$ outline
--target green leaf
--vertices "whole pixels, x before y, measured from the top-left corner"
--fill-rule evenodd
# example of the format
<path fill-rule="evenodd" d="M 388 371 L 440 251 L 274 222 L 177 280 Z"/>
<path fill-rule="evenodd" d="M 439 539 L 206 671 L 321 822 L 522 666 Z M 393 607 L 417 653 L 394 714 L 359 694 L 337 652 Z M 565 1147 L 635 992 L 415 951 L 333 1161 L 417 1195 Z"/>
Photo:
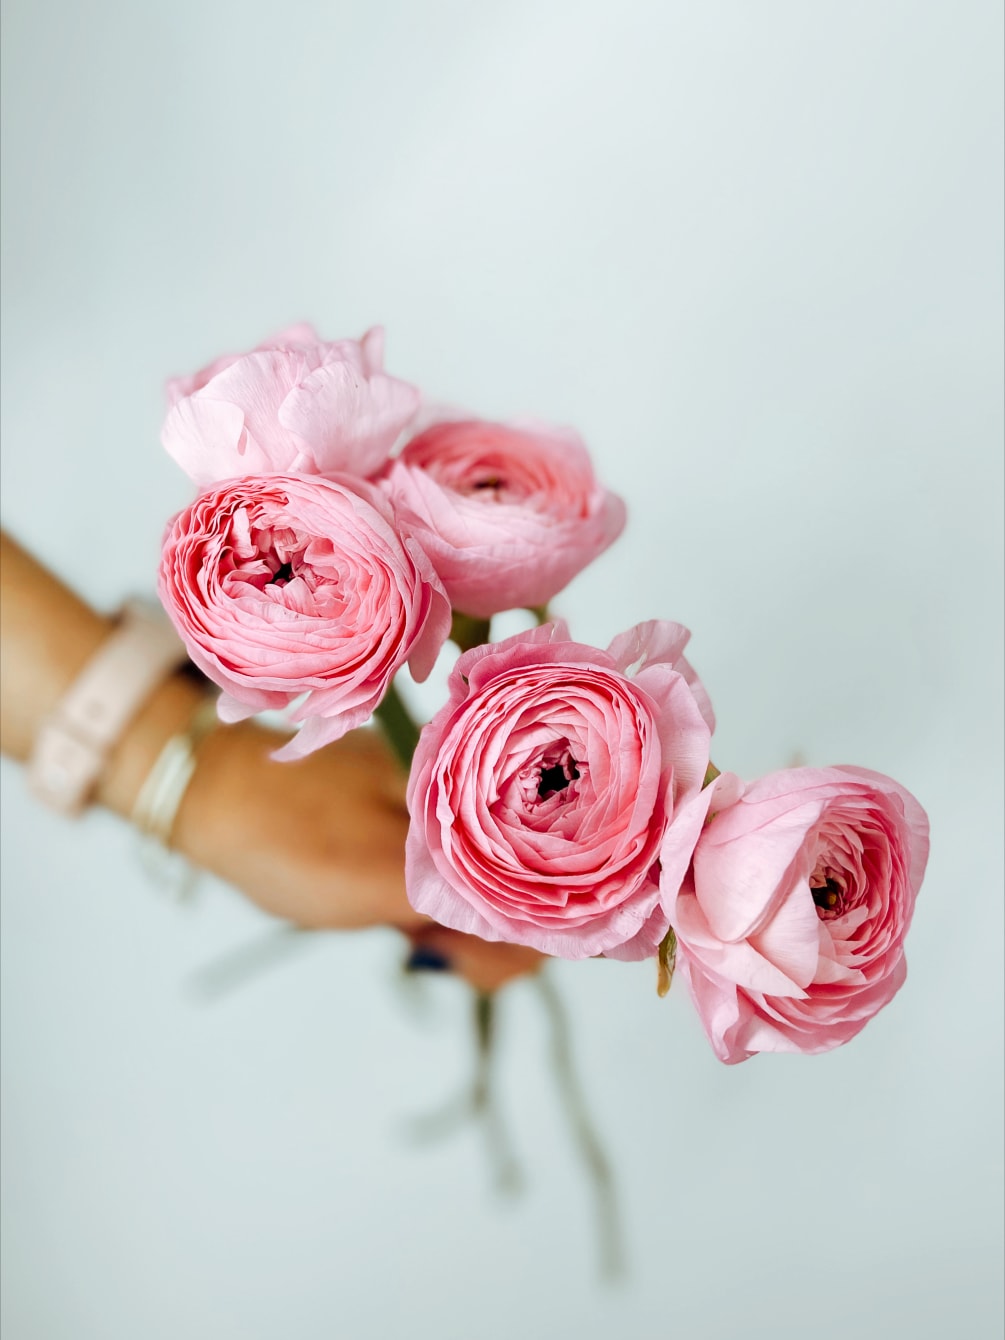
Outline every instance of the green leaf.
<path fill-rule="evenodd" d="M 674 973 L 677 945 L 677 937 L 671 926 L 658 947 L 658 964 L 657 993 L 661 999 L 669 993 Z"/>

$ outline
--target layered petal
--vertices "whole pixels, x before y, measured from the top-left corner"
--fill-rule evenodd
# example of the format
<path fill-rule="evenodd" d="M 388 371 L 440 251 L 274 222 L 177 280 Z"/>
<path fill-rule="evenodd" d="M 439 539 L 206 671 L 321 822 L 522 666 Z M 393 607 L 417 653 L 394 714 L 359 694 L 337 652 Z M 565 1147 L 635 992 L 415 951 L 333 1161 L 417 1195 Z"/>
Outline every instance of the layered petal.
<path fill-rule="evenodd" d="M 408 442 L 383 481 L 402 523 L 428 551 L 455 608 L 480 619 L 509 608 L 543 606 L 620 534 L 625 521 L 624 503 L 597 483 L 585 447 L 573 432 L 537 424 L 499 424 L 467 419 L 434 423 Z"/>
<path fill-rule="evenodd" d="M 708 762 L 709 732 L 686 681 L 665 665 L 645 691 L 618 670 L 608 653 L 570 641 L 564 625 L 550 625 L 461 655 L 450 679 L 450 701 L 422 733 L 410 777 L 408 799 L 411 822 L 406 854 L 406 884 L 413 907 L 450 926 L 574 959 L 607 952 L 627 959 L 653 955 L 669 923 L 659 888 L 659 849 L 676 816 L 675 776 L 703 778 Z M 676 717 L 680 727 L 675 737 L 669 723 Z"/>
<path fill-rule="evenodd" d="M 169 408 L 162 431 L 163 447 L 201 488 L 233 477 L 277 473 L 373 475 L 384 466 L 392 448 L 418 409 L 420 397 L 417 389 L 383 372 L 383 334 L 378 329 L 369 332 L 359 341 L 322 342 L 308 324 L 292 327 L 245 354 L 224 356 L 190 377 L 176 378 L 168 383 Z"/>
<path fill-rule="evenodd" d="M 409 660 L 417 676 L 427 673 L 449 629 L 449 604 L 427 557 L 414 542 L 401 543 L 383 495 L 364 483 L 347 479 L 274 475 L 236 479 L 206 491 L 168 525 L 159 574 L 159 595 L 196 665 L 224 690 L 220 714 L 229 721 L 264 710 L 292 707 L 291 719 L 305 725 L 281 752 L 283 757 L 298 757 L 344 734 L 371 716 L 400 666 Z"/>
<path fill-rule="evenodd" d="M 764 1050 L 820 1053 L 847 1042 L 893 997 L 905 978 L 904 944 L 928 855 L 928 822 L 919 802 L 889 776 L 847 767 L 792 769 L 770 775 L 743 788 L 720 778 L 684 808 L 680 822 L 683 834 L 706 809 L 710 816 L 697 842 L 689 871 L 664 901 L 681 948 L 678 964 L 718 1057 L 732 1063 Z M 681 862 L 670 837 L 664 844 L 664 869 Z"/>

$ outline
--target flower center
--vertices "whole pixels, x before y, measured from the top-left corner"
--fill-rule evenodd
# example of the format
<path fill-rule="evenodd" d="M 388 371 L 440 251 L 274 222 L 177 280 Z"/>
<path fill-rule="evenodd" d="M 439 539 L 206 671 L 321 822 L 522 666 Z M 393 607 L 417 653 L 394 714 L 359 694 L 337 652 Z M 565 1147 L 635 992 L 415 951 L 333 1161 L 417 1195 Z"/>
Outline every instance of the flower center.
<path fill-rule="evenodd" d="M 814 869 L 809 880 L 809 887 L 820 918 L 826 920 L 843 914 L 847 909 L 848 883 L 846 873 L 821 861 Z"/>
<path fill-rule="evenodd" d="M 538 798 L 543 800 L 565 789 L 572 780 L 578 779 L 581 775 L 575 760 L 568 754 L 565 759 L 553 765 L 542 768 L 540 775 L 537 792 Z"/>
<path fill-rule="evenodd" d="M 251 508 L 241 507 L 235 509 L 228 537 L 229 545 L 225 561 L 220 565 L 220 579 L 224 588 L 237 597 L 247 597 L 249 588 L 276 607 L 295 611 L 298 615 L 329 619 L 341 617 L 349 600 L 339 554 L 333 541 L 313 535 L 295 526 L 277 526 L 258 524 L 259 518 Z"/>
<path fill-rule="evenodd" d="M 285 583 L 292 579 L 294 575 L 293 563 L 285 562 L 280 565 L 267 584 L 285 585 Z"/>
<path fill-rule="evenodd" d="M 521 489 L 519 479 L 514 489 L 514 481 L 491 467 L 484 467 L 471 473 L 468 477 L 458 481 L 445 481 L 458 492 L 469 497 L 474 497 L 487 505 L 520 501 L 525 491 Z"/>
<path fill-rule="evenodd" d="M 815 904 L 820 908 L 827 910 L 833 909 L 840 902 L 841 891 L 840 887 L 834 879 L 827 879 L 824 884 L 815 886 L 811 884 L 811 891 Z"/>

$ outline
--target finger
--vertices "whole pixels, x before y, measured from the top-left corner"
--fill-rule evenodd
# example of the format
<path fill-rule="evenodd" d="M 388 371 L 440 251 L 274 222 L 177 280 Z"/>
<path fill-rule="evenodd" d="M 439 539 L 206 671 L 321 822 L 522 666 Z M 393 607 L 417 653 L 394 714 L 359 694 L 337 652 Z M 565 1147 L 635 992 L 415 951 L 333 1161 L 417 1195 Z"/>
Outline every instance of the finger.
<path fill-rule="evenodd" d="M 420 928 L 410 935 L 413 945 L 427 954 L 435 954 L 444 960 L 450 969 L 464 978 L 478 990 L 487 992 L 496 990 L 515 978 L 537 971 L 544 961 L 544 956 L 533 949 L 501 942 L 487 942 L 476 937 L 435 925 L 425 928 Z"/>

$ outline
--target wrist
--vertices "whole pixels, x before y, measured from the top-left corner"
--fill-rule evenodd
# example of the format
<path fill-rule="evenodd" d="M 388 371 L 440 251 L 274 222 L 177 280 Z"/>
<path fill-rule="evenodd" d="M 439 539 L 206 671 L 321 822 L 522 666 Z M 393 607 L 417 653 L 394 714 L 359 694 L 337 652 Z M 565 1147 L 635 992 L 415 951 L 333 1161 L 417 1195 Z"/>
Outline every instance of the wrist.
<path fill-rule="evenodd" d="M 22 762 L 29 758 L 41 726 L 113 630 L 115 621 L 92 610 L 28 555 L 8 534 L 0 532 L 0 583 L 3 589 L 0 604 L 0 746 L 3 752 Z"/>
<path fill-rule="evenodd" d="M 206 691 L 196 681 L 181 673 L 175 673 L 158 686 L 142 706 L 110 753 L 95 795 L 96 801 L 126 819 L 130 818 L 141 788 L 168 740 L 186 730 L 195 712 L 205 699 Z"/>
<path fill-rule="evenodd" d="M 23 763 L 29 760 L 39 733 L 48 717 L 114 630 L 114 621 L 81 606 L 69 606 L 59 623 L 43 630 L 46 636 L 37 655 L 30 658 L 18 653 L 15 639 L 4 630 L 1 679 L 3 684 L 2 752 Z"/>
<path fill-rule="evenodd" d="M 28 764 L 28 783 L 33 792 L 46 804 L 64 814 L 76 815 L 93 800 L 107 771 L 109 761 L 152 696 L 185 659 L 184 649 L 172 627 L 146 605 L 135 601 L 126 605 L 108 634 L 37 728 Z"/>

